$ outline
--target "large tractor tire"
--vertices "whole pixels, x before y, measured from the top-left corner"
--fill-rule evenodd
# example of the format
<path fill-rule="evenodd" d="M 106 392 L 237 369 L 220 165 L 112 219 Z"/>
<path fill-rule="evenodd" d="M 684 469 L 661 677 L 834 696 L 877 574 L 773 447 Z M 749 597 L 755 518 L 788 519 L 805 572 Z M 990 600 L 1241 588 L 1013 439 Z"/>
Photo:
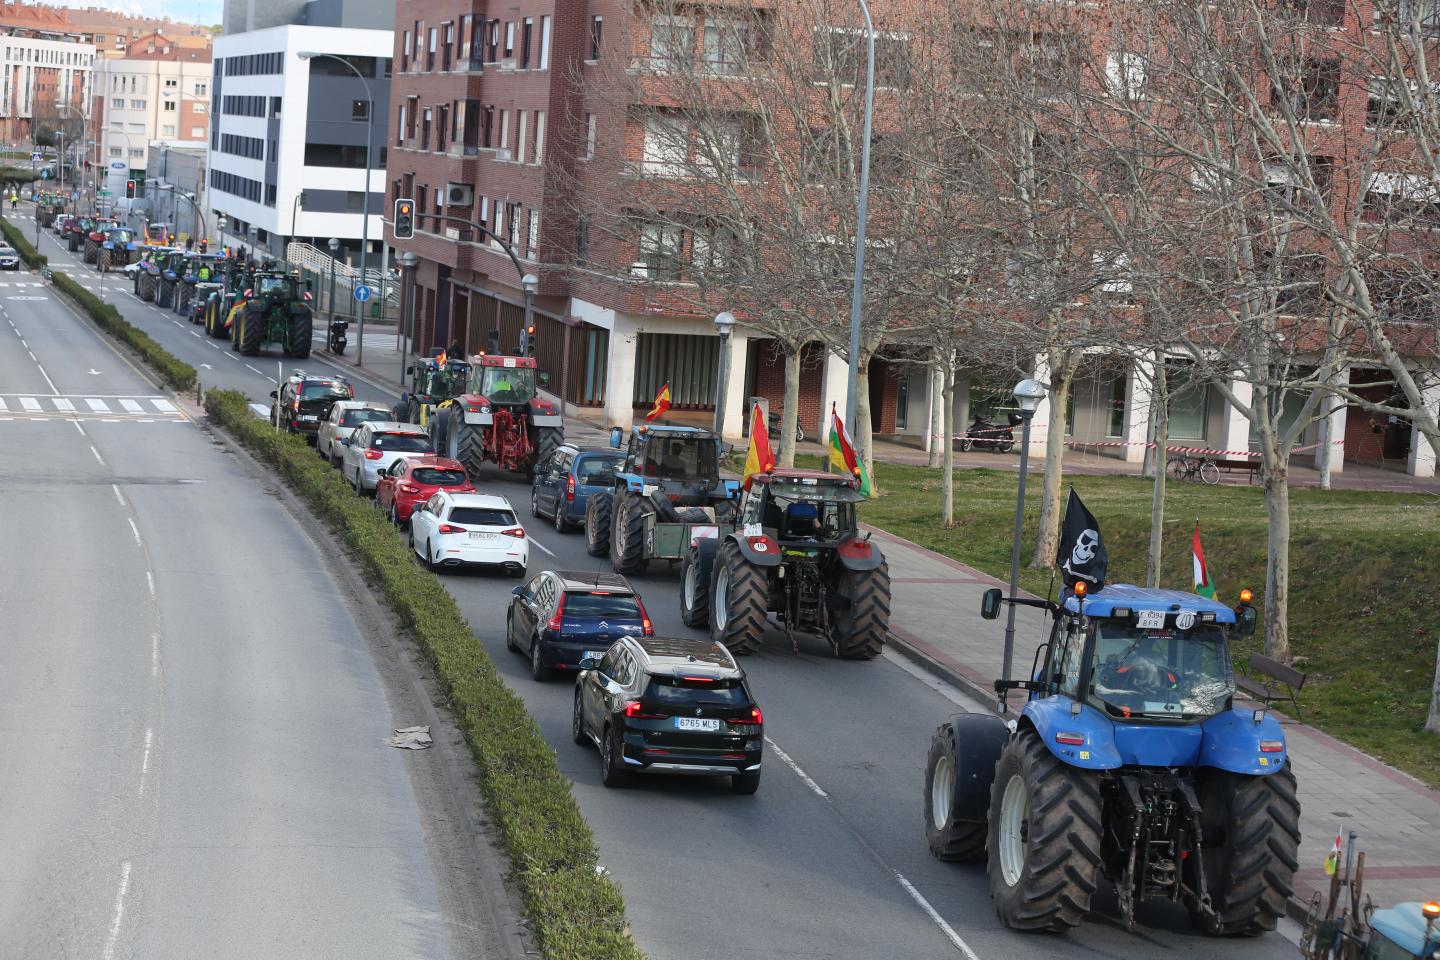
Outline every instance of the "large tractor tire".
<path fill-rule="evenodd" d="M 97 252 L 99 248 L 97 244 L 87 238 L 84 248 L 83 257 L 83 262 L 89 264 L 94 264 L 97 260 Z"/>
<path fill-rule="evenodd" d="M 1293 879 L 1298 866 L 1300 835 L 1296 777 L 1288 766 L 1275 773 L 1262 776 L 1249 776 L 1210 770 L 1200 784 L 1206 882 L 1215 916 L 1203 917 L 1192 903 L 1191 914 L 1202 929 L 1213 935 L 1255 935 L 1275 929 L 1293 891 Z"/>
<path fill-rule="evenodd" d="M 433 410 L 428 427 L 432 440 L 432 445 L 437 454 L 443 456 L 449 456 L 448 436 L 451 431 L 452 418 L 456 415 L 456 411 L 451 408 Z"/>
<path fill-rule="evenodd" d="M 162 277 L 158 279 L 158 285 L 154 301 L 156 305 L 162 308 L 169 308 L 172 303 L 175 291 L 175 286 L 174 282 Z"/>
<path fill-rule="evenodd" d="M 459 461 L 473 480 L 478 478 L 484 459 L 484 449 L 482 427 L 465 423 L 462 412 L 458 408 L 452 408 L 447 434 L 447 443 L 451 458 Z"/>
<path fill-rule="evenodd" d="M 614 572 L 626 575 L 642 575 L 648 567 L 648 561 L 644 554 L 644 516 L 651 507 L 647 498 L 634 494 L 627 494 L 619 504 L 612 521 L 611 561 Z"/>
<path fill-rule="evenodd" d="M 193 286 L 182 282 L 176 285 L 175 292 L 173 300 L 174 304 L 174 310 L 176 314 L 184 314 L 193 296 Z"/>
<path fill-rule="evenodd" d="M 135 284 L 135 293 L 142 301 L 149 302 L 153 301 L 155 293 L 154 282 L 154 278 L 145 271 L 141 270 L 137 272 Z"/>
<path fill-rule="evenodd" d="M 680 601 L 682 622 L 688 627 L 702 629 L 708 626 L 711 602 L 711 585 L 715 552 L 713 540 L 700 540 L 695 546 L 690 547 L 682 561 L 681 574 L 681 592 Z"/>
<path fill-rule="evenodd" d="M 109 271 L 111 265 L 112 251 L 106 249 L 102 247 L 97 250 L 95 262 L 97 272 L 103 274 Z"/>
<path fill-rule="evenodd" d="M 837 656 L 848 659 L 872 659 L 880 654 L 886 641 L 891 604 L 891 587 L 887 561 L 881 561 L 878 567 L 869 571 L 840 570 L 834 592 L 845 601 L 841 608 L 832 610 L 830 616 L 830 643 Z"/>
<path fill-rule="evenodd" d="M 310 310 L 304 307 L 291 310 L 289 318 L 288 335 L 285 347 L 286 356 L 305 359 L 310 355 L 312 346 L 312 331 L 313 319 Z"/>
<path fill-rule="evenodd" d="M 240 326 L 238 337 L 239 351 L 243 356 L 255 356 L 260 353 L 266 322 L 264 310 L 254 311 L 247 309 L 240 314 L 236 321 Z"/>
<path fill-rule="evenodd" d="M 610 543 L 614 493 L 598 492 L 589 496 L 586 507 L 585 530 L 586 552 L 593 557 L 605 557 L 609 551 Z"/>
<path fill-rule="evenodd" d="M 987 840 L 989 884 L 998 916 L 1011 929 L 1062 932 L 1079 926 L 1087 912 L 1101 874 L 1102 800 L 1096 775 L 1062 763 L 1047 749 L 1037 734 L 1028 726 L 1017 732 L 1006 745 L 995 768 L 990 804 Z"/>
<path fill-rule="evenodd" d="M 721 546 L 715 561 L 710 591 L 711 598 L 709 623 L 712 639 L 726 646 L 732 654 L 743 655 L 755 652 L 761 645 L 765 629 L 768 604 L 768 587 L 765 574 L 747 560 L 733 541 L 728 541 Z"/>
<path fill-rule="evenodd" d="M 227 333 L 223 325 L 223 316 L 219 299 L 208 302 L 206 308 L 206 331 L 208 336 L 214 339 L 223 339 Z"/>
<path fill-rule="evenodd" d="M 968 713 L 957 715 L 939 727 L 933 736 L 927 759 L 924 814 L 927 843 L 932 854 L 941 861 L 984 862 L 988 827 L 988 811 L 996 766 L 1008 738 L 1008 729 L 1004 720 L 992 714 Z"/>
<path fill-rule="evenodd" d="M 545 463 L 558 448 L 563 441 L 563 432 L 553 428 L 537 428 L 535 445 L 536 451 L 536 465 Z"/>

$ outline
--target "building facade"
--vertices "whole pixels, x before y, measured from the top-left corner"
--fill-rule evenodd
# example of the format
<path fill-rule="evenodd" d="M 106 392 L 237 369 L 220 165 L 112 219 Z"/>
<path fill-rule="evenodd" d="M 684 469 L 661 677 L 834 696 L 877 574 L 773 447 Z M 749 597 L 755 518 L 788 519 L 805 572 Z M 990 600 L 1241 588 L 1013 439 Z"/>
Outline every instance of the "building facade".
<path fill-rule="evenodd" d="M 213 221 L 206 215 L 208 184 L 206 144 L 173 144 L 156 142 L 151 145 L 145 176 L 145 193 L 142 206 L 148 221 L 168 223 L 175 234 L 182 238 L 206 238 L 212 243 L 216 241 Z"/>
<path fill-rule="evenodd" d="M 385 117 L 389 114 L 392 37 L 390 12 L 351 0 L 314 0 L 300 5 L 233 3 L 226 7 L 226 24 L 254 28 L 225 33 L 216 41 L 211 90 L 214 108 L 208 161 L 210 215 L 224 215 L 223 243 L 284 257 L 286 244 L 295 239 L 324 248 L 330 238 L 340 239 L 350 260 L 357 259 L 366 230 L 364 212 L 369 193 L 368 237 L 371 268 L 380 268 L 385 258 L 383 238 L 383 175 L 385 160 Z M 373 137 L 373 166 L 366 170 L 367 138 Z M 332 57 L 341 57 L 360 71 L 364 80 Z"/>
<path fill-rule="evenodd" d="M 0 37 L 3 48 L 3 74 L 0 78 L 0 141 L 18 145 L 31 142 L 38 126 L 55 126 L 61 119 L 73 137 L 78 130 L 77 122 L 88 101 L 92 84 L 92 71 L 95 65 L 95 48 L 75 35 L 17 30 Z"/>

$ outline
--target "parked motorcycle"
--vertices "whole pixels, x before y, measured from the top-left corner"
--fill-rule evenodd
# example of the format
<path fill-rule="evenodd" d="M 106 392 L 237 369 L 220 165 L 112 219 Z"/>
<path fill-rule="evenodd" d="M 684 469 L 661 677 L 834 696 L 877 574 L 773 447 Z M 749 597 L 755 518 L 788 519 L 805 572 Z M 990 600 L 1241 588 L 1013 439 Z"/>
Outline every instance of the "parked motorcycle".
<path fill-rule="evenodd" d="M 998 425 L 986 418 L 977 415 L 969 426 L 961 443 L 961 451 L 968 452 L 977 446 L 1003 453 L 1009 452 L 1015 447 L 1013 427 L 1021 421 L 1018 415 L 1011 413 L 1008 425 Z"/>
<path fill-rule="evenodd" d="M 782 414 L 778 412 L 770 412 L 767 417 L 767 430 L 769 438 L 773 440 L 779 440 L 781 433 Z M 797 419 L 795 438 L 797 443 L 805 440 L 804 432 Z"/>
<path fill-rule="evenodd" d="M 329 323 L 327 342 L 328 350 L 342 356 L 348 343 L 347 333 L 348 329 L 348 320 L 342 319 L 334 319 Z"/>

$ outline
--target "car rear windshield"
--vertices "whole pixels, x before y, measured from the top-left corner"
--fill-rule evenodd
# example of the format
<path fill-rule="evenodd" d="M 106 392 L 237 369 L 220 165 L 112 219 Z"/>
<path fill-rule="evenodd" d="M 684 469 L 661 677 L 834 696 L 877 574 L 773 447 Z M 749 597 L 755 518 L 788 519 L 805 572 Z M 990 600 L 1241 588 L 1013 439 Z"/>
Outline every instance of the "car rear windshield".
<path fill-rule="evenodd" d="M 597 457 L 581 459 L 576 470 L 579 483 L 583 485 L 603 485 L 608 486 L 613 483 L 618 465 L 621 461 L 617 458 Z"/>
<path fill-rule="evenodd" d="M 644 699 L 669 706 L 676 707 L 711 705 L 725 707 L 742 707 L 751 705 L 751 699 L 743 681 L 736 679 L 724 679 L 707 682 L 667 676 L 653 676 L 647 689 Z"/>
<path fill-rule="evenodd" d="M 377 421 L 389 419 L 390 415 L 389 411 L 374 409 L 360 409 L 346 410 L 340 425 L 346 427 L 357 427 L 366 422 Z"/>
<path fill-rule="evenodd" d="M 448 518 L 452 522 L 468 525 L 487 526 L 513 526 L 517 522 L 513 513 L 507 510 L 494 508 L 470 507 L 453 507 Z"/>
<path fill-rule="evenodd" d="M 640 620 L 639 608 L 633 595 L 620 595 L 601 592 L 595 593 L 573 592 L 566 592 L 564 611 L 566 617 L 583 618 Z"/>
<path fill-rule="evenodd" d="M 372 440 L 372 449 L 394 452 L 428 452 L 431 448 L 429 437 L 421 434 L 397 433 L 377 433 Z"/>
<path fill-rule="evenodd" d="M 423 485 L 450 486 L 462 485 L 467 482 L 467 476 L 463 470 L 428 468 L 418 468 L 413 471 L 411 476 L 415 482 Z"/>
<path fill-rule="evenodd" d="M 350 396 L 348 389 L 343 385 L 337 383 L 312 382 L 303 384 L 301 390 L 301 399 L 308 400 L 335 398 L 346 398 Z"/>

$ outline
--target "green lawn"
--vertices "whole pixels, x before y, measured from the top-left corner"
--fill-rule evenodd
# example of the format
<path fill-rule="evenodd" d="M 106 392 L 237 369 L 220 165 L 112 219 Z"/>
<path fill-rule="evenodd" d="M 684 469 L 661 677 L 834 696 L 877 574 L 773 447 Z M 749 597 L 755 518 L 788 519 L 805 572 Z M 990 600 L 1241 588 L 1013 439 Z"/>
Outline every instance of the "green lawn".
<path fill-rule="evenodd" d="M 1434 496 L 1342 491 L 1295 490 L 1292 494 L 1292 577 L 1290 619 L 1296 666 L 1310 675 L 1302 698 L 1304 720 L 1436 786 L 1440 786 L 1440 739 L 1423 731 L 1440 634 L 1440 505 Z M 1014 513 L 1016 474 L 982 469 L 956 473 L 956 526 L 939 527 L 939 470 L 879 463 L 876 480 L 884 495 L 861 507 L 862 520 L 999 577 L 1007 578 Z M 1263 608 L 1266 514 L 1260 488 L 1170 483 L 1167 497 L 1162 586 L 1189 590 L 1192 580 L 1190 545 L 1194 521 L 1199 517 L 1209 569 L 1222 601 L 1233 604 L 1242 585 L 1254 588 L 1257 606 Z M 1100 523 L 1110 556 L 1110 581 L 1143 582 L 1149 528 L 1151 484 L 1139 478 L 1075 476 L 1072 483 Z M 1038 512 L 1039 475 L 1032 475 L 1028 493 L 1022 562 L 1029 563 Z M 1048 572 L 1023 570 L 1022 586 L 1044 596 L 1051 580 Z M 1237 663 L 1247 658 L 1252 647 L 1236 652 Z"/>

